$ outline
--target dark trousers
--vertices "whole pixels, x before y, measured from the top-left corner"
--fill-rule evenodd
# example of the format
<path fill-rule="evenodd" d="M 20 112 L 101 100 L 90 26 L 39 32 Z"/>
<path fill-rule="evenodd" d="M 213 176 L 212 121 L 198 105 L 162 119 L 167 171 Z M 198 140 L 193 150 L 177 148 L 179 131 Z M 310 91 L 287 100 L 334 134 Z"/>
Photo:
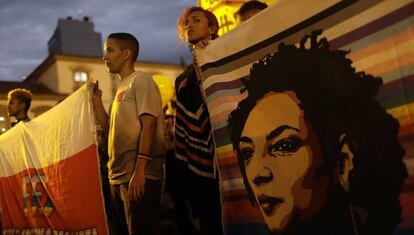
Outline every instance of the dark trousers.
<path fill-rule="evenodd" d="M 162 182 L 161 181 L 146 179 L 145 186 L 145 192 L 144 196 L 141 200 L 137 201 L 130 200 L 128 196 L 128 183 L 117 185 L 111 185 L 111 195 L 112 221 L 117 235 L 159 235 L 160 219 L 160 209 L 161 186 Z"/>
<path fill-rule="evenodd" d="M 223 235 L 222 220 L 222 211 L 220 199 L 219 183 L 218 179 L 214 179 L 201 176 L 191 171 L 189 171 L 188 181 L 189 185 L 189 194 L 190 200 L 194 214 L 199 218 L 200 226 L 200 235 Z"/>
<path fill-rule="evenodd" d="M 167 151 L 167 155 L 165 164 L 166 178 L 166 188 L 169 194 L 174 205 L 174 211 L 179 231 L 181 235 L 194 235 L 198 234 L 197 230 L 193 224 L 191 219 L 190 210 L 189 206 L 187 202 L 189 199 L 188 186 L 187 188 L 186 183 L 188 176 L 184 169 L 180 169 L 178 161 L 175 157 L 174 149 L 170 151 Z"/>

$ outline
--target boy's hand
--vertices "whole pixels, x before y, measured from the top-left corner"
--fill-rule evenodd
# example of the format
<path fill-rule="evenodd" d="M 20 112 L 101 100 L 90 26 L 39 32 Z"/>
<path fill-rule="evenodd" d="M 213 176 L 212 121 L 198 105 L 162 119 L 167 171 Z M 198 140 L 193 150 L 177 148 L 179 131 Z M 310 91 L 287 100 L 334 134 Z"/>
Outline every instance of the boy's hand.
<path fill-rule="evenodd" d="M 131 200 L 138 201 L 144 196 L 145 190 L 145 170 L 136 170 L 133 174 L 129 183 L 128 191 L 128 195 Z"/>

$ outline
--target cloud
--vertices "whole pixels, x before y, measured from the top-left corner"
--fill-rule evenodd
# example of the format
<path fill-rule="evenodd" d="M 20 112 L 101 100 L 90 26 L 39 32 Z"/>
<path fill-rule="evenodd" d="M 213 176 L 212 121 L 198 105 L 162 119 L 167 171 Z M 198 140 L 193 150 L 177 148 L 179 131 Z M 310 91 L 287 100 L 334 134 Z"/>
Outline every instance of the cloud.
<path fill-rule="evenodd" d="M 139 0 L 124 0 L 120 1 L 102 0 L 29 0 L 0 0 L 0 58 L 7 61 L 0 62 L 0 80 L 19 80 L 22 76 L 26 76 L 48 56 L 47 43 L 56 28 L 58 19 L 70 16 L 78 19 L 88 15 L 95 24 L 95 31 L 100 32 L 103 41 L 110 32 L 130 32 L 139 39 L 141 48 L 139 60 L 172 63 L 179 63 L 180 57 L 184 57 L 187 63 L 191 62 L 191 55 L 185 45 L 179 45 L 176 30 L 176 23 L 179 16 L 185 6 L 194 5 L 196 1 L 192 0 L 153 0 L 149 1 Z"/>

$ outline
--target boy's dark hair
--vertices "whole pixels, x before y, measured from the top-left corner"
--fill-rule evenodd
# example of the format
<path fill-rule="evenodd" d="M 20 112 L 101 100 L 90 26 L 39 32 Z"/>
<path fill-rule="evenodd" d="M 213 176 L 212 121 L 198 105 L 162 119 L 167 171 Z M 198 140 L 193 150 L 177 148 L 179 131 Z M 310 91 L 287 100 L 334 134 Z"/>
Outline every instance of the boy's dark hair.
<path fill-rule="evenodd" d="M 139 43 L 137 39 L 131 34 L 122 32 L 120 33 L 113 33 L 108 36 L 108 39 L 113 39 L 121 41 L 122 42 L 118 45 L 123 49 L 130 49 L 132 52 L 132 57 L 135 62 L 137 58 L 139 53 Z"/>

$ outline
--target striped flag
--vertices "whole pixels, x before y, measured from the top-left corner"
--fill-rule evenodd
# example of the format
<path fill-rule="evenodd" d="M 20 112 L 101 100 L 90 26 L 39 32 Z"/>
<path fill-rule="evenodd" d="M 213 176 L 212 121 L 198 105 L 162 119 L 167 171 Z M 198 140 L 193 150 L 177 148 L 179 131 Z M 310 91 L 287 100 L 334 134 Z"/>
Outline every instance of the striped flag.
<path fill-rule="evenodd" d="M 414 2 L 410 0 L 389 0 L 385 1 L 375 0 L 353 1 L 320 0 L 298 1 L 281 0 L 210 44 L 207 48 L 195 51 L 195 59 L 200 71 L 203 89 L 207 100 L 217 152 L 225 230 L 227 234 L 267 234 L 260 212 L 249 202 L 227 128 L 227 116 L 236 108 L 238 103 L 248 95 L 239 91 L 244 88 L 243 80 L 247 79 L 252 64 L 266 55 L 274 53 L 279 43 L 297 44 L 303 36 L 317 29 L 324 29 L 323 37 L 327 37 L 332 49 L 352 50 L 348 57 L 353 61 L 357 71 L 363 71 L 383 78 L 384 84 L 377 98 L 390 114 L 399 120 L 401 126 L 399 134 L 400 141 L 406 152 L 404 160 L 410 175 L 406 182 L 400 199 L 403 206 L 403 222 L 399 227 L 400 231 L 414 231 L 414 27 Z"/>
<path fill-rule="evenodd" d="M 0 136 L 0 192 L 1 212 L 3 228 L 2 234 L 97 234 L 107 234 L 106 220 L 104 211 L 97 152 L 95 120 L 86 84 L 58 105 L 30 122 L 21 122 Z"/>

